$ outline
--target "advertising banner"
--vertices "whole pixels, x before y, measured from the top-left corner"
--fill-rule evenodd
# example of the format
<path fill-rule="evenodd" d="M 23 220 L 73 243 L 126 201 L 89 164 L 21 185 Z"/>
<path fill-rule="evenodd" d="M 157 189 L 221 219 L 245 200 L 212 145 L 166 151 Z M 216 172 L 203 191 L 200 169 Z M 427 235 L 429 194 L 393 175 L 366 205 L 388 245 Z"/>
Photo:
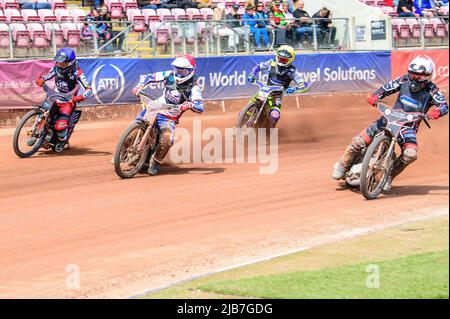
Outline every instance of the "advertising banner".
<path fill-rule="evenodd" d="M 304 79 L 312 87 L 308 93 L 353 92 L 361 92 L 372 91 L 388 80 L 391 74 L 390 66 L 391 62 L 390 52 L 371 52 L 367 53 L 318 54 L 298 54 L 294 62 Z M 145 74 L 173 69 L 170 64 L 174 59 L 133 59 L 113 58 L 93 59 L 79 59 L 79 65 L 84 72 L 93 89 L 93 94 L 83 105 L 117 103 L 136 103 L 139 99 L 130 92 L 133 88 Z M 257 92 L 257 87 L 247 82 L 246 78 L 253 68 L 259 63 L 274 58 L 274 55 L 241 56 L 197 58 L 197 67 L 198 83 L 203 91 L 204 100 L 216 100 L 240 98 L 248 98 Z M 7 108 L 22 106 L 29 106 L 40 102 L 43 98 L 42 89 L 35 86 L 34 81 L 43 73 L 51 68 L 52 62 L 41 61 L 9 62 L 0 63 L 0 107 Z M 156 83 L 149 85 L 147 92 L 154 96 L 160 96 L 164 87 L 163 83 Z M 267 73 L 259 78 L 266 81 Z"/>
<path fill-rule="evenodd" d="M 32 61 L 10 62 L 0 62 L 0 108 L 9 109 L 27 107 L 41 103 L 45 95 L 41 88 L 36 86 L 35 82 L 38 77 L 49 71 L 53 65 L 52 61 L 38 60 Z"/>
<path fill-rule="evenodd" d="M 409 63 L 416 57 L 421 55 L 426 56 L 432 60 L 434 64 L 434 68 L 433 81 L 435 83 L 440 87 L 449 87 L 449 49 L 445 50 L 425 50 L 403 51 L 398 51 L 392 52 L 392 79 L 407 73 Z"/>

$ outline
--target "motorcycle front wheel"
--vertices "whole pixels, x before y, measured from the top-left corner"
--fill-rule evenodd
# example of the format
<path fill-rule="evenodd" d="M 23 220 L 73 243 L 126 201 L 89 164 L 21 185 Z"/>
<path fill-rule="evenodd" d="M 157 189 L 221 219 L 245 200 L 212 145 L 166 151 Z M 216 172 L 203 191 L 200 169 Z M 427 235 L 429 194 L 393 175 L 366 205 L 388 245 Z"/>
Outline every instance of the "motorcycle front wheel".
<path fill-rule="evenodd" d="M 20 121 L 14 133 L 13 140 L 13 148 L 16 155 L 21 158 L 26 158 L 31 156 L 37 152 L 41 147 L 43 143 L 46 136 L 46 122 L 45 124 L 46 119 L 44 117 L 38 124 L 37 122 L 39 118 L 43 113 L 41 109 L 36 109 L 28 112 L 23 117 Z"/>
<path fill-rule="evenodd" d="M 391 141 L 389 137 L 383 134 L 376 137 L 367 150 L 362 163 L 360 183 L 360 189 L 364 197 L 369 200 L 377 198 L 382 191 L 388 179 L 390 172 L 381 166 L 386 157 L 388 152 Z"/>
<path fill-rule="evenodd" d="M 133 177 L 141 171 L 145 164 L 151 149 L 150 140 L 147 136 L 147 141 L 142 141 L 148 126 L 142 123 L 132 123 L 122 135 L 117 145 L 114 156 L 114 163 L 116 174 L 121 178 L 125 179 Z"/>

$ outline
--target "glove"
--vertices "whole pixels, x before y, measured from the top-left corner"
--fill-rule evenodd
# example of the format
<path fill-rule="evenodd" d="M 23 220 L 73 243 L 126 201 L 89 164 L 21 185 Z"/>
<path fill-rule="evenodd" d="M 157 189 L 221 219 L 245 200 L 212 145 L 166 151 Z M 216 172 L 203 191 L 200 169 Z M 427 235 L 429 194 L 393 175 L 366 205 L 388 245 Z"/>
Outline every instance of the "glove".
<path fill-rule="evenodd" d="M 183 112 L 188 110 L 189 108 L 190 110 L 191 104 L 190 102 L 184 102 L 184 103 L 180 105 L 179 109 Z"/>
<path fill-rule="evenodd" d="M 143 88 L 143 86 L 139 85 L 135 87 L 132 91 L 133 94 L 137 96 L 141 95 L 140 94 L 140 92 Z"/>
<path fill-rule="evenodd" d="M 79 96 L 74 96 L 76 97 L 72 98 L 72 102 L 75 103 L 81 102 L 85 100 L 85 98 L 81 95 Z"/>
<path fill-rule="evenodd" d="M 439 110 L 436 109 L 432 111 L 428 114 L 428 118 L 430 119 L 437 120 L 441 115 Z"/>
<path fill-rule="evenodd" d="M 36 84 L 40 87 L 44 87 L 43 86 L 45 82 L 43 78 L 40 78 L 36 80 Z"/>
<path fill-rule="evenodd" d="M 367 100 L 367 101 L 371 106 L 375 107 L 377 102 L 378 102 L 379 98 L 378 96 L 374 95 L 372 96 L 370 96 Z"/>
<path fill-rule="evenodd" d="M 249 74 L 247 78 L 247 81 L 250 83 L 254 83 L 255 81 L 255 76 L 253 74 Z"/>
<path fill-rule="evenodd" d="M 296 92 L 296 88 L 290 87 L 288 88 L 287 88 L 286 92 L 289 96 L 290 95 Z"/>

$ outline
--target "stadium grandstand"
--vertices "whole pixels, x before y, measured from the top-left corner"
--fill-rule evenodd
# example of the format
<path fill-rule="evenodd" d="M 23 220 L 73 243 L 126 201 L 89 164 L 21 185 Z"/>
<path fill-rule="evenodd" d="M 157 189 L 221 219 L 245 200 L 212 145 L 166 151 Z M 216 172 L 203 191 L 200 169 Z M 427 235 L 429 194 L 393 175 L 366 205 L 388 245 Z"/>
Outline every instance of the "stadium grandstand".
<path fill-rule="evenodd" d="M 338 51 L 390 50 L 400 48 L 420 48 L 443 47 L 448 45 L 448 4 L 436 7 L 432 15 L 407 17 L 399 16 L 396 1 L 382 0 L 312 0 L 298 1 L 246 0 L 165 0 L 138 1 L 134 0 L 75 1 L 71 0 L 0 0 L 0 60 L 51 57 L 58 48 L 68 46 L 76 48 L 78 56 L 170 57 L 179 52 L 190 52 L 200 56 L 264 53 L 275 47 L 286 43 L 291 45 L 297 50 L 314 51 Z M 247 18 L 259 16 L 255 25 Z M 268 43 L 264 37 L 265 32 L 268 37 Z M 305 2 L 300 7 L 299 2 Z"/>

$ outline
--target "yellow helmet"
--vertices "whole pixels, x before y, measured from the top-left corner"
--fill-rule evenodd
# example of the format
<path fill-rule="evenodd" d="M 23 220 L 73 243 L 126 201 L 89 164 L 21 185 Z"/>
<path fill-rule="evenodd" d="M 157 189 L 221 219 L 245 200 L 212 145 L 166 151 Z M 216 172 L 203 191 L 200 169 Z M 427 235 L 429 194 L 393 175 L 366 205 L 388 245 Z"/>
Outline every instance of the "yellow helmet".
<path fill-rule="evenodd" d="M 291 64 L 295 59 L 295 53 L 294 49 L 290 46 L 286 45 L 282 45 L 276 52 L 276 61 L 279 66 L 281 66 L 285 67 Z"/>

